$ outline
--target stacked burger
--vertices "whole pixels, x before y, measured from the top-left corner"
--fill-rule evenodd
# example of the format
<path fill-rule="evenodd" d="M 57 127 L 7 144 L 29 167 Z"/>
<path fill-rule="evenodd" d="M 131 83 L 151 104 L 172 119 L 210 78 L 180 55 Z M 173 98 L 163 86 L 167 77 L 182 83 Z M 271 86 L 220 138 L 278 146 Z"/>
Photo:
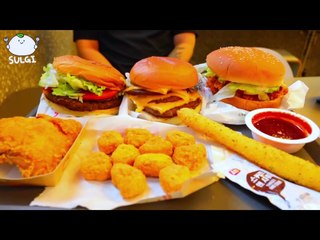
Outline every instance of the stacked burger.
<path fill-rule="evenodd" d="M 134 105 L 134 110 L 139 113 L 141 118 L 174 124 L 179 124 L 180 122 L 177 116 L 177 110 L 185 107 L 195 109 L 198 113 L 201 109 L 202 103 L 201 97 L 195 87 L 198 82 L 198 74 L 195 68 L 190 63 L 175 58 L 165 57 L 159 57 L 153 56 L 139 61 L 134 65 L 130 72 L 130 78 L 131 86 L 126 89 L 125 92 Z"/>
<path fill-rule="evenodd" d="M 225 98 L 221 100 L 226 103 L 242 109 L 250 111 L 259 108 L 268 108 L 266 107 L 276 108 L 280 106 L 282 99 L 288 92 L 288 88 L 283 82 L 285 75 L 285 68 L 282 62 L 273 55 L 257 48 L 243 47 L 225 47 L 214 51 L 207 55 L 206 62 L 208 67 L 206 75 L 208 80 L 207 85 L 211 90 L 213 94 L 218 93 L 223 87 L 225 92 L 231 93 L 232 97 Z"/>
<path fill-rule="evenodd" d="M 83 59 L 77 56 L 66 55 L 64 56 L 56 57 L 53 62 L 44 67 L 44 72 L 41 77 L 39 84 L 43 89 L 43 93 L 46 98 L 52 107 L 59 110 L 66 108 L 74 113 L 93 112 L 97 113 L 116 114 L 122 99 L 125 86 L 125 82 L 124 77 L 121 73 L 111 66 L 96 62 Z"/>

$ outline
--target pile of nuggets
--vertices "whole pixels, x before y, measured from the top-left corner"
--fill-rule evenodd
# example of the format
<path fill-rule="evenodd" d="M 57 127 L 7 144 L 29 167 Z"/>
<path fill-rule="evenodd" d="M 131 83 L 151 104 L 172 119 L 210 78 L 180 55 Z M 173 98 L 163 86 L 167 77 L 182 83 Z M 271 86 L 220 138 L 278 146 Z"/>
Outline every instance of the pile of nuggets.
<path fill-rule="evenodd" d="M 123 135 L 119 132 L 114 130 L 106 131 L 98 138 L 97 142 L 100 152 L 92 152 L 82 160 L 80 170 L 82 175 L 86 180 L 103 181 L 111 179 L 112 183 L 118 188 L 123 198 L 130 199 L 142 195 L 148 188 L 147 177 L 158 178 L 162 189 L 168 194 L 178 191 L 182 188 L 183 184 L 202 169 L 207 163 L 206 149 L 204 145 L 196 143 L 193 135 L 177 130 L 172 130 L 167 133 L 165 138 L 152 134 L 149 130 L 141 128 L 127 128 Z"/>

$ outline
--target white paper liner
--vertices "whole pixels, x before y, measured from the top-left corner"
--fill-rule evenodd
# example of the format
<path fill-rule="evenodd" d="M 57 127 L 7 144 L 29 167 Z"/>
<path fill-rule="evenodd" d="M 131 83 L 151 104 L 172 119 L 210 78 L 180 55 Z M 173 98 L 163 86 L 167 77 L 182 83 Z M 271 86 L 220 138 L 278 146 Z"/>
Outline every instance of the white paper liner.
<path fill-rule="evenodd" d="M 64 208 L 74 208 L 78 206 L 82 206 L 91 209 L 113 209 L 117 207 L 139 203 L 163 200 L 174 198 L 181 198 L 206 186 L 216 181 L 219 179 L 213 170 L 213 153 L 211 153 L 210 143 L 187 127 L 180 127 L 173 125 L 154 122 L 138 119 L 123 115 L 105 118 L 91 118 L 89 119 L 79 147 L 72 156 L 63 176 L 57 186 L 53 187 L 48 187 L 37 197 L 29 204 L 32 206 L 44 206 Z M 147 178 L 149 189 L 145 194 L 129 201 L 123 199 L 118 190 L 109 180 L 104 182 L 88 181 L 82 178 L 79 169 L 81 160 L 85 155 L 91 151 L 97 151 L 97 138 L 101 135 L 104 130 L 114 129 L 123 133 L 126 128 L 131 128 L 134 127 L 139 127 L 148 129 L 153 133 L 158 135 L 165 136 L 166 132 L 172 129 L 178 129 L 193 134 L 198 142 L 206 144 L 208 159 L 208 164 L 201 174 L 185 183 L 181 191 L 175 193 L 170 195 L 165 194 L 160 185 L 158 179 L 151 178 Z"/>

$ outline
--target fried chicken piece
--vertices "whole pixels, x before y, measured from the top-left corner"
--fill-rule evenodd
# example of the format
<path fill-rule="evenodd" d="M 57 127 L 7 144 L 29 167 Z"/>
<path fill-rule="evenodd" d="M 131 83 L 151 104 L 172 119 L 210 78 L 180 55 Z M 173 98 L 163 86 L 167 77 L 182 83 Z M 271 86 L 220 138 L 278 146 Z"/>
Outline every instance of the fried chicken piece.
<path fill-rule="evenodd" d="M 172 193 L 180 190 L 185 182 L 189 179 L 191 178 L 190 172 L 188 168 L 185 166 L 173 164 L 173 165 L 168 166 L 160 170 L 159 177 L 160 184 L 163 190 L 167 193 Z"/>
<path fill-rule="evenodd" d="M 86 156 L 86 157 L 82 159 L 80 169 L 81 175 L 87 180 L 103 181 L 107 180 L 111 178 L 111 172 L 112 164 L 111 159 L 109 156 L 102 152 L 91 152 L 91 153 Z"/>
<path fill-rule="evenodd" d="M 107 154 L 112 154 L 118 146 L 119 145 L 125 142 L 121 134 L 117 131 L 113 130 L 108 130 L 110 131 L 105 131 L 98 139 L 98 146 L 99 150 Z"/>
<path fill-rule="evenodd" d="M 140 155 L 140 153 L 138 149 L 132 145 L 124 144 L 120 144 L 112 154 L 111 157 L 113 164 L 118 163 L 123 163 L 131 165 L 133 165 L 134 162 L 136 157 Z"/>
<path fill-rule="evenodd" d="M 173 157 L 173 160 L 176 164 L 183 165 L 189 168 L 189 170 L 193 171 L 197 171 L 203 168 L 207 162 L 206 149 L 204 145 L 202 144 L 195 144 L 193 145 L 176 147 L 174 151 Z"/>
<path fill-rule="evenodd" d="M 159 177 L 159 174 L 160 170 L 167 166 L 174 164 L 170 156 L 160 153 L 147 153 L 139 156 L 135 159 L 134 166 L 135 167 L 141 170 L 146 176 L 151 177 Z"/>
<path fill-rule="evenodd" d="M 172 130 L 168 132 L 167 133 L 166 140 L 170 141 L 174 147 L 189 145 L 195 144 L 195 138 L 193 135 L 177 130 Z"/>
<path fill-rule="evenodd" d="M 141 128 L 127 128 L 125 132 L 124 140 L 126 144 L 129 144 L 133 145 L 138 148 L 142 145 L 148 140 L 153 137 L 152 133 L 149 130 Z"/>
<path fill-rule="evenodd" d="M 0 119 L 0 163 L 4 163 L 15 164 L 19 169 L 23 177 L 30 177 L 48 173 L 53 171 L 63 158 L 73 143 L 80 132 L 82 127 L 81 123 L 75 120 L 69 120 L 54 118 L 42 114 L 35 118 L 18 117 L 6 118 Z"/>
<path fill-rule="evenodd" d="M 171 156 L 173 152 L 173 147 L 171 143 L 160 136 L 154 136 L 151 138 L 139 148 L 139 150 L 141 154 L 148 153 L 162 153 Z"/>
<path fill-rule="evenodd" d="M 128 199 L 135 197 L 140 195 L 146 191 L 148 187 L 146 178 L 142 171 L 127 164 L 122 163 L 118 163 L 112 166 L 111 173 L 112 183 L 118 188 L 123 198 Z"/>

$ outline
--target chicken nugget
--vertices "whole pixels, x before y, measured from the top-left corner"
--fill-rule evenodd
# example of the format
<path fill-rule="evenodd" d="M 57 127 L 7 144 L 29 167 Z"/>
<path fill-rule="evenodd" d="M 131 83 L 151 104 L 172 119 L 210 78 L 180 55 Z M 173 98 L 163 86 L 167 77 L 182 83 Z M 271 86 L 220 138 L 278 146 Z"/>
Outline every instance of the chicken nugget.
<path fill-rule="evenodd" d="M 135 167 L 141 170 L 146 176 L 153 177 L 159 177 L 159 173 L 161 169 L 165 167 L 173 164 L 171 157 L 165 154 L 159 153 L 147 153 L 139 156 L 135 159 L 134 166 Z"/>
<path fill-rule="evenodd" d="M 111 130 L 103 133 L 98 139 L 98 146 L 99 150 L 107 154 L 111 154 L 120 144 L 124 143 L 124 140 L 122 136 L 118 131 Z"/>
<path fill-rule="evenodd" d="M 81 164 L 80 170 L 83 177 L 87 180 L 103 181 L 111 178 L 111 174 L 110 174 L 112 166 L 111 159 L 109 156 L 102 152 L 92 152 L 84 158 L 82 159 Z"/>
<path fill-rule="evenodd" d="M 193 135 L 177 130 L 172 130 L 168 132 L 167 133 L 166 140 L 170 141 L 174 147 L 189 145 L 195 144 L 195 139 Z"/>
<path fill-rule="evenodd" d="M 193 145 L 176 147 L 174 151 L 173 158 L 173 160 L 176 164 L 183 165 L 189 168 L 189 170 L 194 171 L 200 170 L 205 164 L 207 162 L 206 149 L 204 145 L 202 144 L 195 144 Z"/>
<path fill-rule="evenodd" d="M 140 154 L 139 150 L 137 148 L 132 145 L 124 144 L 120 144 L 112 154 L 111 157 L 113 164 L 118 163 L 123 163 L 131 165 L 133 165 L 134 162 L 136 157 L 138 157 Z"/>
<path fill-rule="evenodd" d="M 148 153 L 162 153 L 171 156 L 173 152 L 173 147 L 171 143 L 160 136 L 154 136 L 151 138 L 139 148 L 139 150 L 141 154 Z"/>
<path fill-rule="evenodd" d="M 142 145 L 148 140 L 153 137 L 152 133 L 149 130 L 140 128 L 127 128 L 125 132 L 124 141 L 126 144 L 130 144 L 138 148 Z"/>
<path fill-rule="evenodd" d="M 180 190 L 183 186 L 184 182 L 191 178 L 190 172 L 188 168 L 185 166 L 173 164 L 173 165 L 168 166 L 160 170 L 159 177 L 160 184 L 163 190 L 167 193 L 172 193 Z"/>
<path fill-rule="evenodd" d="M 127 164 L 119 163 L 117 163 L 112 167 L 111 172 L 112 183 L 118 188 L 123 198 L 128 199 L 135 197 L 140 195 L 146 191 L 148 187 L 146 178 L 142 171 Z"/>

